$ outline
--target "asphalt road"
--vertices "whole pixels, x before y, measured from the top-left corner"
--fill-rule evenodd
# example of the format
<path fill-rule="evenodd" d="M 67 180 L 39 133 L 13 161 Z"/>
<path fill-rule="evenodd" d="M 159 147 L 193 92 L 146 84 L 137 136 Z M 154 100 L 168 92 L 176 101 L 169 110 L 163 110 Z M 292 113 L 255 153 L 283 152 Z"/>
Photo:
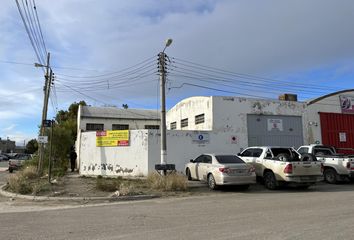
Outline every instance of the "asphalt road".
<path fill-rule="evenodd" d="M 137 202 L 127 202 L 103 204 L 92 206 L 53 206 L 49 207 L 0 209 L 0 225 L 1 239 L 137 239 L 269 239 L 353 239 L 354 205 L 354 183 L 334 185 L 321 184 L 304 191 L 292 189 L 284 189 L 276 191 L 269 191 L 258 185 L 245 192 L 239 192 L 233 189 L 213 192 L 205 191 L 202 196 L 164 199 L 155 199 Z"/>

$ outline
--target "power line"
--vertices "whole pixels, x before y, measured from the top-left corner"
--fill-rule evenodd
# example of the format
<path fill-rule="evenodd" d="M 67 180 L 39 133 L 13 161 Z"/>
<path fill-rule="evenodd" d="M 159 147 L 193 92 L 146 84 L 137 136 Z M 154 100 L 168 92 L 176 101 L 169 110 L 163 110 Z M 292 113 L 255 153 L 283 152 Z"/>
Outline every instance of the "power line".
<path fill-rule="evenodd" d="M 37 23 L 41 38 L 44 49 L 46 54 L 47 54 L 47 50 L 43 35 L 40 22 L 39 19 L 37 11 L 37 6 L 36 8 L 35 0 L 33 0 L 33 7 L 35 11 L 35 15 L 36 17 Z"/>
<path fill-rule="evenodd" d="M 143 64 L 149 61 L 154 58 L 156 57 L 154 56 L 152 57 L 150 57 L 132 66 L 116 71 L 99 75 L 84 76 L 80 76 L 68 75 L 62 74 L 59 72 L 58 74 L 65 77 L 76 78 L 99 78 L 107 76 L 112 75 L 123 72 L 138 66 Z"/>
<path fill-rule="evenodd" d="M 204 86 L 196 84 L 187 83 L 183 83 L 178 87 L 170 87 L 173 88 L 181 88 L 185 85 L 201 88 L 211 90 L 220 92 L 236 94 L 244 96 L 257 97 L 257 98 L 262 97 L 264 96 L 261 96 L 257 95 L 242 93 L 240 92 L 230 91 L 214 88 Z M 267 98 L 270 99 L 272 98 Z"/>
<path fill-rule="evenodd" d="M 323 85 L 318 85 L 306 83 L 307 84 L 296 83 L 288 81 L 278 80 L 254 75 L 235 72 L 230 71 L 217 68 L 209 66 L 207 66 L 196 63 L 190 61 L 177 58 L 171 58 L 173 59 L 172 63 L 176 63 L 180 65 L 209 72 L 225 75 L 229 75 L 240 78 L 254 80 L 258 82 L 265 82 L 275 84 L 281 84 L 289 86 L 298 86 L 316 88 L 324 90 L 327 90 L 331 87 L 323 87 Z"/>
<path fill-rule="evenodd" d="M 42 63 L 41 58 L 40 58 L 37 50 L 34 43 L 28 27 L 22 11 L 19 3 L 18 0 L 16 0 L 17 7 L 20 14 L 22 20 L 25 27 L 25 29 L 29 38 L 33 49 L 36 55 L 37 59 L 40 63 Z M 42 70 L 44 71 L 44 69 L 42 66 Z"/>

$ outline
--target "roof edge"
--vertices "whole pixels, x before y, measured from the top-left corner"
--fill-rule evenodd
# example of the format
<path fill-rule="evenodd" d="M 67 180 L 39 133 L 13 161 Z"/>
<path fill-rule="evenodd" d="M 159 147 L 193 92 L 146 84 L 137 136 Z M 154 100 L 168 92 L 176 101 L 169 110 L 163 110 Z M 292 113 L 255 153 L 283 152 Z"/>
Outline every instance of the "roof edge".
<path fill-rule="evenodd" d="M 354 92 L 354 89 L 346 89 L 348 90 L 343 90 L 331 93 L 320 97 L 310 101 L 310 102 L 307 103 L 307 105 L 310 105 L 315 103 L 328 97 L 329 97 L 339 94 L 349 92 Z"/>

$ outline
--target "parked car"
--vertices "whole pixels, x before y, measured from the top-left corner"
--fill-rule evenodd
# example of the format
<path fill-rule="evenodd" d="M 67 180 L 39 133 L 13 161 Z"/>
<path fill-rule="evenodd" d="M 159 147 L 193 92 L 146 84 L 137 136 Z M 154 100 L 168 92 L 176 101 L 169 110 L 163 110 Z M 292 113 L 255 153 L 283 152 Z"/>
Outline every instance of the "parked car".
<path fill-rule="evenodd" d="M 4 154 L 0 154 L 0 161 L 5 161 L 9 160 L 8 156 Z"/>
<path fill-rule="evenodd" d="M 310 153 L 315 155 L 319 161 L 322 161 L 324 168 L 324 180 L 329 183 L 334 184 L 341 180 L 345 180 L 349 178 L 354 179 L 354 155 L 346 155 L 337 153 L 335 148 L 331 146 L 320 145 L 314 144 L 310 144 L 312 145 L 307 145 L 299 147 L 298 150 L 299 153 L 302 154 Z"/>
<path fill-rule="evenodd" d="M 265 187 L 272 190 L 281 185 L 294 185 L 303 188 L 307 188 L 315 183 L 323 180 L 323 164 L 319 161 L 317 161 L 315 156 L 310 154 L 301 155 L 294 149 L 290 147 L 280 147 L 261 146 L 257 147 L 249 147 L 237 155 L 246 162 L 252 164 L 255 168 L 256 175 L 264 181 Z"/>
<path fill-rule="evenodd" d="M 189 180 L 196 180 L 203 181 L 207 182 L 210 189 L 214 190 L 220 185 L 241 185 L 243 189 L 249 188 L 250 184 L 256 184 L 256 178 L 255 171 L 254 167 L 246 163 L 236 155 L 212 154 L 203 154 L 192 160 L 185 166 L 185 172 Z"/>
<path fill-rule="evenodd" d="M 26 160 L 30 160 L 32 158 L 30 154 L 24 154 L 20 153 L 22 154 L 17 154 L 10 158 L 8 163 L 9 168 L 8 169 L 11 174 L 14 170 L 17 170 L 21 168 Z"/>

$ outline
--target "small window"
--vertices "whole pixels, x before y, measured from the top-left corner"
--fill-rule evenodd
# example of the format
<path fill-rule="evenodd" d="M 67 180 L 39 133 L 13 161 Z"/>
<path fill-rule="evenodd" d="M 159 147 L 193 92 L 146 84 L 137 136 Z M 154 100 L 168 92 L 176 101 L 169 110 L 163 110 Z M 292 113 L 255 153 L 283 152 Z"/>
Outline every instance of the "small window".
<path fill-rule="evenodd" d="M 251 157 L 252 155 L 252 151 L 251 150 L 253 149 L 247 149 L 240 154 L 240 155 L 246 157 Z"/>
<path fill-rule="evenodd" d="M 172 122 L 171 124 L 170 122 L 170 129 L 173 130 L 177 128 L 176 122 Z"/>
<path fill-rule="evenodd" d="M 210 163 L 211 165 L 212 161 L 212 157 L 208 155 L 204 155 L 203 162 L 204 163 Z"/>
<path fill-rule="evenodd" d="M 188 125 L 188 118 L 184 119 L 182 119 L 181 122 L 181 128 L 189 126 Z"/>
<path fill-rule="evenodd" d="M 260 157 L 263 151 L 264 150 L 260 149 L 256 148 L 257 149 L 253 149 L 253 157 Z"/>
<path fill-rule="evenodd" d="M 129 130 L 129 124 L 112 124 L 112 130 Z"/>
<path fill-rule="evenodd" d="M 104 124 L 91 123 L 87 123 L 86 126 L 86 130 L 89 131 L 103 131 L 104 129 Z"/>
<path fill-rule="evenodd" d="M 199 114 L 201 115 L 196 115 L 195 118 L 195 123 L 196 125 L 202 123 L 206 122 L 205 121 L 205 115 L 203 114 Z"/>
<path fill-rule="evenodd" d="M 143 128 L 148 129 L 158 129 L 161 127 L 158 125 L 145 125 L 145 127 Z"/>
<path fill-rule="evenodd" d="M 245 163 L 244 161 L 235 155 L 217 155 L 215 156 L 218 162 L 222 164 L 237 163 Z"/>
<path fill-rule="evenodd" d="M 302 147 L 298 149 L 298 152 L 301 154 L 308 153 L 309 149 L 308 147 Z"/>
<path fill-rule="evenodd" d="M 203 160 L 205 156 L 206 155 L 201 155 L 195 159 L 194 162 L 197 163 L 203 162 Z"/>

